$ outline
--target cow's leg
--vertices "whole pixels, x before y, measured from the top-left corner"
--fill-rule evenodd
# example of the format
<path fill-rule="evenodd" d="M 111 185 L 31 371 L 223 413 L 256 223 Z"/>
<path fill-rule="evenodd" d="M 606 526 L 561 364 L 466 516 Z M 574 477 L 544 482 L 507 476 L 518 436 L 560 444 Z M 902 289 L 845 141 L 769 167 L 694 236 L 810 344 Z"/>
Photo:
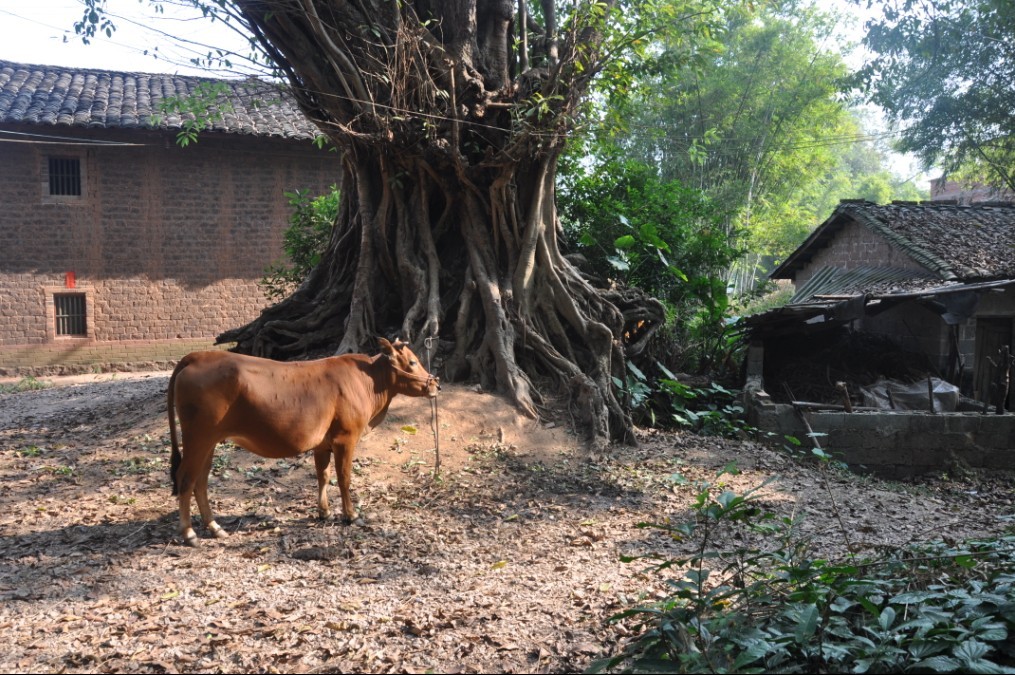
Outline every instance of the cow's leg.
<path fill-rule="evenodd" d="M 335 456 L 335 468 L 341 496 L 343 520 L 346 524 L 350 523 L 355 519 L 355 514 L 350 490 L 352 466 L 355 442 L 338 442 L 333 443 L 333 452 Z"/>
<path fill-rule="evenodd" d="M 180 518 L 180 533 L 185 543 L 190 546 L 197 546 L 199 541 L 192 527 L 190 505 L 198 484 L 203 481 L 204 488 L 201 492 L 205 501 L 204 505 L 198 502 L 202 512 L 207 505 L 206 493 L 207 475 L 210 470 L 215 443 L 203 434 L 184 428 L 182 436 L 183 444 L 183 454 L 177 477 L 178 498 Z"/>
<path fill-rule="evenodd" d="M 331 448 L 325 444 L 325 446 L 314 449 L 314 458 L 319 490 L 318 501 L 318 506 L 319 518 L 324 519 L 328 519 L 331 514 L 327 493 L 328 481 L 328 469 L 331 459 Z"/>
<path fill-rule="evenodd" d="M 186 478 L 186 474 L 182 474 L 179 482 L 181 486 L 178 491 L 178 499 L 180 522 L 180 534 L 186 544 L 190 546 L 198 546 L 197 536 L 191 525 L 190 503 L 194 487 L 193 480 L 189 481 L 189 486 Z"/>
<path fill-rule="evenodd" d="M 194 493 L 204 525 L 209 529 L 216 538 L 227 538 L 229 535 L 214 519 L 210 506 L 208 495 L 208 481 L 213 459 L 214 447 L 212 451 L 208 453 L 206 462 L 202 468 L 195 483 Z"/>

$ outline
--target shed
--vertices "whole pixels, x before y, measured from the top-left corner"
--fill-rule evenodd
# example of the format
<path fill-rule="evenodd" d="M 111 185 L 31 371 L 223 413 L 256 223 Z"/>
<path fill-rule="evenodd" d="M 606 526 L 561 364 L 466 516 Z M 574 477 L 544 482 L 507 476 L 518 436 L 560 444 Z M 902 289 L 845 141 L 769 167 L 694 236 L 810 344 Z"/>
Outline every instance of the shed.
<path fill-rule="evenodd" d="M 755 346 L 802 339 L 838 327 L 891 344 L 903 353 L 924 358 L 929 368 L 944 379 L 960 387 L 963 394 L 978 401 L 990 399 L 1002 348 L 1012 350 L 1015 333 L 1015 205 L 1005 202 L 982 202 L 966 205 L 946 201 L 900 202 L 884 205 L 847 199 L 771 274 L 771 278 L 792 280 L 796 292 L 787 305 L 746 319 L 745 325 Z"/>

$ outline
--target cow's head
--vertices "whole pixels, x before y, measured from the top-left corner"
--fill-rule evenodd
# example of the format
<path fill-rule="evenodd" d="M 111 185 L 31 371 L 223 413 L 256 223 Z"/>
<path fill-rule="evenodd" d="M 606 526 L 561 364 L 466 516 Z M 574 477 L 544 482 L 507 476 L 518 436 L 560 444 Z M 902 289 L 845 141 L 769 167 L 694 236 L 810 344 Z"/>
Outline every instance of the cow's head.
<path fill-rule="evenodd" d="M 429 373 L 423 366 L 408 345 L 396 338 L 394 343 L 390 342 L 384 338 L 379 338 L 379 344 L 382 352 L 389 360 L 395 372 L 396 383 L 399 388 L 399 393 L 415 396 L 427 396 L 431 398 L 435 398 L 440 388 L 439 379 Z"/>

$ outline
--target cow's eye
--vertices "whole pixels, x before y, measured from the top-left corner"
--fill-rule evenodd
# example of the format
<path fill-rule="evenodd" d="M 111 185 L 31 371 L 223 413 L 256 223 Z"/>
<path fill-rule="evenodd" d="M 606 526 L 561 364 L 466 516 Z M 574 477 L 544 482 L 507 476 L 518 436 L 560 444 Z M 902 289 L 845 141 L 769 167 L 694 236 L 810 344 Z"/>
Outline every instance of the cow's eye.
<path fill-rule="evenodd" d="M 410 360 L 409 363 L 410 367 L 414 367 L 417 365 L 417 361 L 413 360 Z"/>

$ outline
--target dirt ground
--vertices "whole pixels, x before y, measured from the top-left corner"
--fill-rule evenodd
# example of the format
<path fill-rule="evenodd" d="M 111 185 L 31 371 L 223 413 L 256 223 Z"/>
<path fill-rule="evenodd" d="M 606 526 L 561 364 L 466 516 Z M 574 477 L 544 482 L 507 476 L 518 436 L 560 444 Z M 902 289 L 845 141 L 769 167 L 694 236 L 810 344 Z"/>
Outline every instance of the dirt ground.
<path fill-rule="evenodd" d="M 629 627 L 604 621 L 618 611 L 657 596 L 665 579 L 641 562 L 623 563 L 620 555 L 681 553 L 672 539 L 638 522 L 688 518 L 695 487 L 672 478 L 712 479 L 720 468 L 735 460 L 743 473 L 722 478 L 725 488 L 742 491 L 778 476 L 761 494 L 764 506 L 798 518 L 814 552 L 840 558 L 850 543 L 858 551 L 907 542 L 998 533 L 1012 526 L 1012 477 L 961 472 L 907 485 L 815 469 L 758 443 L 698 437 L 687 433 L 643 433 L 639 448 L 617 447 L 605 456 L 589 455 L 566 430 L 518 417 L 502 399 L 467 387 L 445 386 L 437 407 L 442 476 L 433 480 L 434 445 L 429 404 L 423 399 L 396 398 L 385 422 L 360 445 L 352 487 L 363 519 L 351 526 L 317 520 L 312 458 L 268 462 L 239 449 L 219 446 L 210 489 L 214 510 L 231 537 L 218 541 L 199 528 L 203 546 L 194 550 L 179 543 L 176 501 L 170 495 L 165 391 L 168 372 L 49 378 L 46 390 L 0 394 L 0 640 L 0 672 L 560 672 L 581 670 L 629 637 Z"/>

